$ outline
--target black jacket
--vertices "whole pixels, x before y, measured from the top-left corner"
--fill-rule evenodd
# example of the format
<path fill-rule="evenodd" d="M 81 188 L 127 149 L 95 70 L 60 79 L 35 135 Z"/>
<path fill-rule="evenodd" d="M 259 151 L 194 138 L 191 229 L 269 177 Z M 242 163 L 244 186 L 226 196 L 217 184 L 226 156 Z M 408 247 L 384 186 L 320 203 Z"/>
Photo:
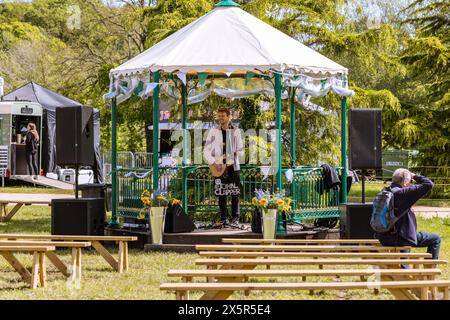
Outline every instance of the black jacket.
<path fill-rule="evenodd" d="M 25 149 L 27 153 L 35 154 L 37 152 L 38 148 L 38 144 L 33 135 L 31 132 L 27 132 L 26 136 L 25 145 L 26 143 Z"/>
<path fill-rule="evenodd" d="M 336 172 L 335 168 L 327 164 L 322 164 L 321 167 L 323 171 L 324 178 L 324 182 L 323 189 L 320 185 L 319 191 L 318 189 L 319 194 L 323 194 L 324 191 L 329 191 L 332 189 L 339 191 L 339 186 L 340 188 L 341 181 L 339 177 Z"/>

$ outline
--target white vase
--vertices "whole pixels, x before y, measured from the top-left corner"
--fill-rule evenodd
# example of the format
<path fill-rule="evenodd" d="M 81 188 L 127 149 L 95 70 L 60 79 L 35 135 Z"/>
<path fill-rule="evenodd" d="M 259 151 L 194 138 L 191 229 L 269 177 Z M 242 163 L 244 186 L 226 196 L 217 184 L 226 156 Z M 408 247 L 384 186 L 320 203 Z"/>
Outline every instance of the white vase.
<path fill-rule="evenodd" d="M 167 207 L 151 207 L 149 216 L 152 240 L 153 245 L 154 244 L 162 244 L 163 235 L 165 218 L 166 208 Z"/>
<path fill-rule="evenodd" d="M 277 209 L 265 209 L 263 210 L 262 211 L 262 216 L 263 224 L 262 222 L 263 238 L 266 239 L 275 239 L 276 228 L 277 214 Z"/>

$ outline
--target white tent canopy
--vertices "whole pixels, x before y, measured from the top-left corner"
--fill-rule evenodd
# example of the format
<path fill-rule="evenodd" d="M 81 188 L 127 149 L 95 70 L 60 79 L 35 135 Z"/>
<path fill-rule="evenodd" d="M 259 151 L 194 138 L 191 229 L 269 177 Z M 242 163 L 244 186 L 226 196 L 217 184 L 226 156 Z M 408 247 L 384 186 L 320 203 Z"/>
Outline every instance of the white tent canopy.
<path fill-rule="evenodd" d="M 268 74 L 272 72 L 284 73 L 285 85 L 299 87 L 316 93 L 317 96 L 326 94 L 330 89 L 341 95 L 351 95 L 350 90 L 342 92 L 347 86 L 346 81 L 347 69 L 241 9 L 231 1 L 224 1 L 212 11 L 171 35 L 157 44 L 111 71 L 111 92 L 104 98 L 110 98 L 117 95 L 122 95 L 122 99 L 118 98 L 119 102 L 127 99 L 136 88 L 138 81 L 144 81 L 143 91 L 147 91 L 145 95 L 149 94 L 155 86 L 144 83 L 149 81 L 149 74 L 158 71 L 169 73 L 176 73 L 181 80 L 186 83 L 186 74 L 195 75 L 200 73 L 217 74 L 239 74 L 244 75 L 249 72 Z M 328 90 L 324 90 L 324 79 L 329 81 Z M 289 75 L 296 75 L 304 78 L 292 79 Z M 126 87 L 120 87 L 125 79 Z M 249 95 L 254 94 L 253 90 Z"/>

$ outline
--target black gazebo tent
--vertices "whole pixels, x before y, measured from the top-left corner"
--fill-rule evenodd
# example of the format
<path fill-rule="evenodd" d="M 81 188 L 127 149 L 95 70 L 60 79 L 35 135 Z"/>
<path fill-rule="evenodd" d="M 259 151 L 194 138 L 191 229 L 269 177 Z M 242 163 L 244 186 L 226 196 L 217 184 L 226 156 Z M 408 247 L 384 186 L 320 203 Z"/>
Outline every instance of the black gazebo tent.
<path fill-rule="evenodd" d="M 42 139 L 43 143 L 42 150 L 42 160 L 44 173 L 51 172 L 56 172 L 57 167 L 55 162 L 56 156 L 56 107 L 66 107 L 81 106 L 82 104 L 41 86 L 33 82 L 29 82 L 23 86 L 9 93 L 3 97 L 3 100 L 22 100 L 40 103 L 43 109 Z M 93 118 L 94 126 L 94 137 L 95 159 L 96 161 L 94 169 L 96 180 L 102 184 L 103 178 L 102 161 L 100 151 L 100 111 L 94 108 L 94 114 Z"/>

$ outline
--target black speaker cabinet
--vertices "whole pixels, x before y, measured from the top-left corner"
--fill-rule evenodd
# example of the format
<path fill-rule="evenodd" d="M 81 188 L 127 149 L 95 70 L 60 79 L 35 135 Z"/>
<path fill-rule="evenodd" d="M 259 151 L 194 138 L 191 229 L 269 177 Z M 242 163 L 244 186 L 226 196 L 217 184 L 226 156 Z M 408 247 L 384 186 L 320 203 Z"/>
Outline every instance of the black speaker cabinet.
<path fill-rule="evenodd" d="M 77 199 L 52 199 L 51 229 L 52 235 L 104 235 L 105 215 L 104 199 L 100 198 L 81 198 Z"/>
<path fill-rule="evenodd" d="M 382 145 L 381 134 L 382 126 L 381 109 L 352 109 L 349 113 L 349 164 L 351 169 L 382 169 Z"/>
<path fill-rule="evenodd" d="M 93 111 L 92 107 L 82 106 L 76 107 L 62 107 L 56 108 L 56 163 L 61 166 L 68 165 L 94 165 L 94 143 L 93 120 Z"/>
<path fill-rule="evenodd" d="M 191 232 L 195 229 L 195 225 L 187 215 L 181 206 L 172 206 L 167 209 L 165 218 L 164 231 L 166 233 L 176 233 Z"/>
<path fill-rule="evenodd" d="M 370 221 L 372 212 L 372 203 L 348 203 L 346 204 L 342 204 L 339 206 L 340 214 L 340 231 L 342 239 L 374 239 L 374 232 L 370 225 Z"/>

